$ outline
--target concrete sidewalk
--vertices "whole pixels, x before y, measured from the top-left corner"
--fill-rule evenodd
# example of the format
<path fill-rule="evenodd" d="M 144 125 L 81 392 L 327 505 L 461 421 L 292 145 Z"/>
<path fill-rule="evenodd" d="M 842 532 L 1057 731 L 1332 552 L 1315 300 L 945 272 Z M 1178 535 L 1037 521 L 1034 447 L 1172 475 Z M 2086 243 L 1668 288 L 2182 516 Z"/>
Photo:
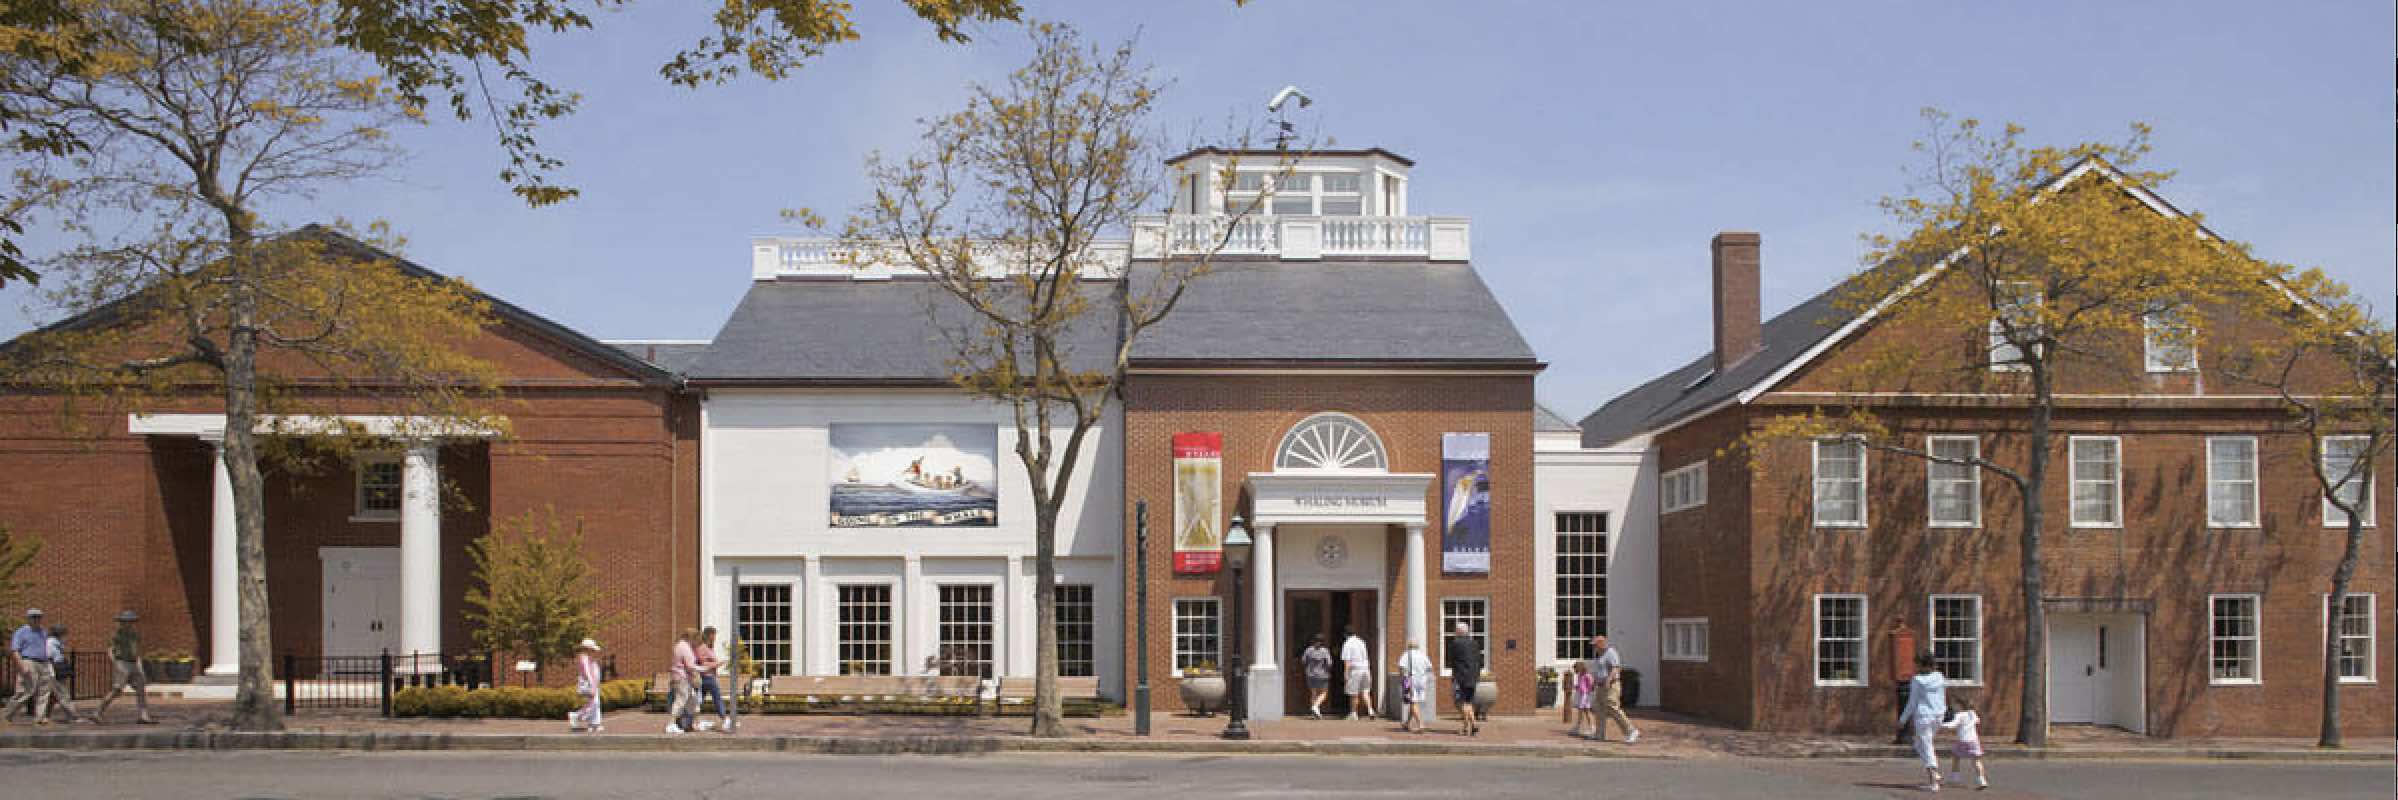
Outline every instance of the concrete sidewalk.
<path fill-rule="evenodd" d="M 623 711 L 607 714 L 606 733 L 569 733 L 563 721 L 386 719 L 364 711 L 303 711 L 280 733 L 238 733 L 227 730 L 225 703 L 171 700 L 152 704 L 161 726 L 130 726 L 131 709 L 112 708 L 114 723 L 0 727 L 0 748 L 86 750 L 156 749 L 705 751 L 851 754 L 1037 752 L 1138 752 L 1693 759 L 1737 757 L 1874 759 L 1910 757 L 1911 751 L 1881 739 L 1797 736 L 1734 730 L 1673 715 L 1635 711 L 1644 736 L 1638 743 L 1588 741 L 1571 736 L 1553 714 L 1500 718 L 1486 724 L 1480 736 L 1459 736 L 1453 720 L 1441 720 L 1427 733 L 1411 734 L 1387 720 L 1287 719 L 1251 724 L 1251 741 L 1222 740 L 1225 717 L 1154 714 L 1152 736 L 1135 736 L 1130 715 L 1068 719 L 1069 739 L 1037 739 L 1027 735 L 1028 719 L 936 716 L 771 715 L 743 717 L 740 733 L 702 732 L 666 735 L 663 714 Z M 2230 759 L 2391 763 L 2398 756 L 2387 739 L 2371 739 L 2353 749 L 2321 750 L 2306 740 L 2161 740 L 2115 731 L 2060 728 L 2048 748 L 2034 749 L 1994 742 L 1988 748 L 1992 759 L 2169 760 Z"/>

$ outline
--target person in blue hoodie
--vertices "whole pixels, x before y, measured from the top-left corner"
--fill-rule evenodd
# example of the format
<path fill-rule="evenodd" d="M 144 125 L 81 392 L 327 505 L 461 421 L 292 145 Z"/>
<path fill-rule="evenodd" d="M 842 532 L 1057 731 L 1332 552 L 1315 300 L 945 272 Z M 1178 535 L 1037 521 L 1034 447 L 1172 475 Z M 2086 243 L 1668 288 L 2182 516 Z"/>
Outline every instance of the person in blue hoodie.
<path fill-rule="evenodd" d="M 1912 724 L 1913 745 L 1927 774 L 1926 791 L 1938 792 L 1941 787 L 1941 769 L 1933 740 L 1947 714 L 1945 676 L 1939 671 L 1933 655 L 1926 651 L 1918 655 L 1916 659 L 1917 674 L 1909 681 L 1907 705 L 1900 719 L 1901 725 Z"/>

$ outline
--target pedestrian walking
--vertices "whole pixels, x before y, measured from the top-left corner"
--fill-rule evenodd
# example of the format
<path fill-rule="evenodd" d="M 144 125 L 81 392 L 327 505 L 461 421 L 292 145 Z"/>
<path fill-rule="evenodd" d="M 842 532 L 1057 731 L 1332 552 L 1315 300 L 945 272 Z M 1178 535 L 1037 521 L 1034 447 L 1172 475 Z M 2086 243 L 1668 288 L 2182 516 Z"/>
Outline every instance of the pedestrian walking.
<path fill-rule="evenodd" d="M 1400 677 L 1401 695 L 1403 703 L 1403 726 L 1411 733 L 1422 734 L 1426 728 L 1422 709 L 1434 684 L 1433 664 L 1423 651 L 1420 641 L 1410 640 L 1397 665 Z"/>
<path fill-rule="evenodd" d="M 570 729 L 593 733 L 603 732 L 601 687 L 602 683 L 601 666 L 599 662 L 600 645 L 593 639 L 585 638 L 579 644 L 577 650 L 577 668 L 576 689 L 584 705 L 569 716 Z"/>
<path fill-rule="evenodd" d="M 697 632 L 691 629 L 685 629 L 679 633 L 671 654 L 670 669 L 670 721 L 665 732 L 672 734 L 681 734 L 693 730 L 697 701 L 695 689 L 696 655 L 693 645 Z"/>
<path fill-rule="evenodd" d="M 1596 693 L 1596 682 L 1586 662 L 1576 661 L 1573 666 L 1573 672 L 1571 682 L 1572 734 L 1578 737 L 1589 738 L 1597 732 L 1598 725 L 1593 712 L 1594 697 Z"/>
<path fill-rule="evenodd" d="M 1322 720 L 1322 707 L 1328 695 L 1333 669 L 1333 659 L 1322 634 L 1311 634 L 1301 659 L 1304 676 L 1311 694 L 1310 712 L 1313 719 Z"/>
<path fill-rule="evenodd" d="M 1611 720 L 1626 732 L 1625 739 L 1626 744 L 1638 742 L 1641 733 L 1621 707 L 1621 656 L 1609 642 L 1608 637 L 1602 634 L 1591 639 L 1592 652 L 1598 654 L 1591 660 L 1589 669 L 1595 685 L 1595 709 L 1593 729 L 1598 740 L 1606 740 L 1606 724 Z"/>
<path fill-rule="evenodd" d="M 1949 781 L 1961 783 L 1963 765 L 1969 761 L 1973 767 L 1977 790 L 1986 790 L 1989 785 L 1984 759 L 1984 752 L 1978 730 L 1980 718 L 1968 699 L 1963 697 L 1952 697 L 1947 700 L 1951 711 L 1948 721 L 1941 723 L 1941 728 L 1955 730 L 1956 736 L 1951 749 L 1952 758 Z"/>
<path fill-rule="evenodd" d="M 10 639 L 9 654 L 17 670 L 17 690 L 10 698 L 5 713 L 0 715 L 0 721 L 13 722 L 21 709 L 33 712 L 36 726 L 49 724 L 47 714 L 42 712 L 47 707 L 53 674 L 49 632 L 42 609 L 32 608 L 25 612 L 26 623 L 13 631 Z"/>
<path fill-rule="evenodd" d="M 64 638 L 69 632 L 67 626 L 60 624 L 51 625 L 48 641 L 52 668 L 49 691 L 51 700 L 49 708 L 41 710 L 40 715 L 45 718 L 52 711 L 62 713 L 67 724 L 87 720 L 73 705 L 74 663 Z"/>
<path fill-rule="evenodd" d="M 139 620 L 135 611 L 129 609 L 120 612 L 115 618 L 119 625 L 111 640 L 110 648 L 111 666 L 111 687 L 94 712 L 95 721 L 104 722 L 107 710 L 122 692 L 131 688 L 137 709 L 137 724 L 157 724 L 147 709 L 146 675 L 143 665 L 139 634 L 134 624 Z"/>
<path fill-rule="evenodd" d="M 1453 698 L 1461 716 L 1461 735 L 1478 736 L 1479 728 L 1474 704 L 1483 665 L 1483 654 L 1467 623 L 1460 622 L 1455 625 L 1454 632 L 1446 644 L 1445 658 L 1450 674 Z"/>
<path fill-rule="evenodd" d="M 1345 690 L 1350 699 L 1349 720 L 1356 720 L 1361 708 L 1369 719 L 1376 715 L 1372 696 L 1372 671 L 1371 660 L 1367 646 L 1363 639 L 1352 628 L 1345 631 L 1346 637 L 1341 650 L 1341 658 L 1345 673 Z"/>
<path fill-rule="evenodd" d="M 1918 654 L 1916 660 L 1917 674 L 1909 681 L 1907 705 L 1901 716 L 1902 724 L 1911 723 L 1914 748 L 1924 768 L 1927 780 L 1924 789 L 1935 793 L 1941 790 L 1941 769 L 1933 740 L 1947 712 L 1945 676 L 1938 670 L 1935 658 L 1928 652 Z"/>
<path fill-rule="evenodd" d="M 711 626 L 703 629 L 695 650 L 695 661 L 698 672 L 698 695 L 711 700 L 718 719 L 714 724 L 704 720 L 699 723 L 698 730 L 705 731 L 715 728 L 731 734 L 731 716 L 719 680 L 722 663 L 713 649 L 718 630 Z"/>

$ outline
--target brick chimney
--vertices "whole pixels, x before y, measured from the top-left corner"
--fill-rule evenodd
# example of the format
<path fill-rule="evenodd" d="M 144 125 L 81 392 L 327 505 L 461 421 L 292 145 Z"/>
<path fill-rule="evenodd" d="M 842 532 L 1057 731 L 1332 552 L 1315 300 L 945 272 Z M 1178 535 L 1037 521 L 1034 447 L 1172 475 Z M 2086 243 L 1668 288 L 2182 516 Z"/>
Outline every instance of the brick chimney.
<path fill-rule="evenodd" d="M 1716 234 L 1712 241 L 1714 348 L 1713 367 L 1719 375 L 1761 349 L 1760 300 L 1759 296 L 1760 240 L 1759 233 L 1727 231 Z"/>

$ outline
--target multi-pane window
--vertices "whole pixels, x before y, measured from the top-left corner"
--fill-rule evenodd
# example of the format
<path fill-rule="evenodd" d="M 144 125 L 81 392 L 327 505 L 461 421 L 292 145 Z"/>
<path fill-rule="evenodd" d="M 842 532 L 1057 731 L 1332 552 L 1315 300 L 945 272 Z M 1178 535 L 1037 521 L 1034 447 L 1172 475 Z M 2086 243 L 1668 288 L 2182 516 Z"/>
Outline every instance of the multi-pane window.
<path fill-rule="evenodd" d="M 890 675 L 893 671 L 893 624 L 892 587 L 887 584 L 854 584 L 837 586 L 837 654 L 839 675 Z"/>
<path fill-rule="evenodd" d="M 2259 683 L 2260 632 L 2259 627 L 2259 596 L 2252 594 L 2210 595 L 2210 683 Z"/>
<path fill-rule="evenodd" d="M 734 631 L 747 659 L 765 676 L 789 675 L 794 673 L 793 587 L 788 583 L 743 585 L 737 587 L 734 610 L 735 622 Z"/>
<path fill-rule="evenodd" d="M 2374 613 L 2375 595 L 2367 593 L 2351 593 L 2343 595 L 2340 609 L 2330 622 L 2338 627 L 2337 652 L 2338 680 L 2344 683 L 2370 683 L 2375 680 L 2374 663 L 2376 624 Z"/>
<path fill-rule="evenodd" d="M 1928 463 L 1929 524 L 1934 527 L 1973 527 L 1979 525 L 1980 497 L 1980 469 L 1969 462 L 1978 457 L 1978 438 L 1974 436 L 1939 435 L 1927 437 L 1927 452 L 1935 458 Z"/>
<path fill-rule="evenodd" d="M 1707 491 L 1706 478 L 1706 463 L 1702 461 L 1665 473 L 1660 479 L 1661 502 L 1662 512 L 1672 512 L 1700 506 L 1706 502 Z"/>
<path fill-rule="evenodd" d="M 1989 335 L 1990 368 L 1994 371 L 2021 371 L 2029 368 L 2018 342 L 2034 341 L 2041 337 L 2040 312 L 2043 296 L 2036 284 L 2028 282 L 2004 282 L 1997 289 L 1998 311 L 1988 325 Z"/>
<path fill-rule="evenodd" d="M 1661 656 L 1664 660 L 1704 662 L 1708 660 L 1708 621 L 1704 618 L 1669 618 L 1661 620 Z"/>
<path fill-rule="evenodd" d="M 1817 686 L 1864 686 L 1867 680 L 1866 645 L 1866 597 L 1854 594 L 1823 594 L 1815 597 L 1815 673 Z"/>
<path fill-rule="evenodd" d="M 372 453 L 360 455 L 356 465 L 356 491 L 355 516 L 360 519 L 396 519 L 401 515 L 403 468 L 398 453 Z"/>
<path fill-rule="evenodd" d="M 2121 525 L 2121 439 L 2109 436 L 2070 437 L 2071 524 L 2078 527 L 2115 527 Z"/>
<path fill-rule="evenodd" d="M 1938 668 L 1950 682 L 1979 683 L 1981 679 L 1981 599 L 1979 595 L 1933 595 L 1930 601 L 1932 627 L 1930 639 L 1931 651 Z"/>
<path fill-rule="evenodd" d="M 2344 435 L 2324 437 L 2321 449 L 2323 474 L 2335 490 L 2332 495 L 2350 507 L 2360 510 L 2362 524 L 2369 526 L 2374 523 L 2371 488 L 2363 461 L 2366 447 L 2370 440 L 2367 436 Z M 2323 517 L 2327 527 L 2345 527 L 2348 516 L 2327 497 L 2323 503 Z"/>
<path fill-rule="evenodd" d="M 1174 666 L 1177 671 L 1199 668 L 1221 670 L 1221 611 L 1218 598 L 1179 598 L 1174 601 Z"/>
<path fill-rule="evenodd" d="M 1333 216 L 1354 216 L 1363 213 L 1362 177 L 1354 172 L 1321 172 L 1273 175 L 1274 190 L 1270 200 L 1259 208 L 1259 213 L 1300 216 L 1316 215 Z M 1270 174 L 1263 171 L 1243 171 L 1237 175 L 1226 199 L 1227 212 L 1235 212 L 1257 202 Z"/>
<path fill-rule="evenodd" d="M 2207 440 L 2207 514 L 2209 526 L 2217 527 L 2256 527 L 2259 523 L 2257 440 L 2253 437 L 2212 437 Z"/>
<path fill-rule="evenodd" d="M 1556 657 L 1581 659 L 1596 656 L 1590 651 L 1590 639 L 1607 631 L 1607 582 L 1609 551 L 1608 516 L 1605 512 L 1559 512 L 1556 516 L 1554 640 Z"/>
<path fill-rule="evenodd" d="M 1095 660 L 1095 590 L 1091 584 L 1060 584 L 1053 587 L 1057 649 L 1060 675 L 1070 677 L 1090 677 L 1096 675 Z"/>
<path fill-rule="evenodd" d="M 944 676 L 968 676 L 988 679 L 993 676 L 994 650 L 994 587 L 987 584 L 938 585 L 939 648 L 935 658 L 935 673 Z"/>
<path fill-rule="evenodd" d="M 1443 639 L 1453 636 L 1459 622 L 1466 624 L 1478 650 L 1484 654 L 1486 670 L 1490 651 L 1488 647 L 1488 600 L 1483 598 L 1443 598 L 1441 602 L 1442 616 L 1439 637 Z M 1449 667 L 1444 662 L 1440 668 L 1444 673 Z M 1447 651 L 1445 645 L 1441 650 L 1445 661 Z"/>
<path fill-rule="evenodd" d="M 1814 523 L 1820 527 L 1863 527 L 1866 523 L 1864 492 L 1866 469 L 1865 452 L 1862 443 L 1848 440 L 1815 440 L 1813 444 L 1814 506 Z"/>
<path fill-rule="evenodd" d="M 2149 313 L 2143 317 L 2145 366 L 2148 372 L 2187 372 L 2196 370 L 2195 327 L 2189 323 L 2185 309 L 2170 308 Z"/>

